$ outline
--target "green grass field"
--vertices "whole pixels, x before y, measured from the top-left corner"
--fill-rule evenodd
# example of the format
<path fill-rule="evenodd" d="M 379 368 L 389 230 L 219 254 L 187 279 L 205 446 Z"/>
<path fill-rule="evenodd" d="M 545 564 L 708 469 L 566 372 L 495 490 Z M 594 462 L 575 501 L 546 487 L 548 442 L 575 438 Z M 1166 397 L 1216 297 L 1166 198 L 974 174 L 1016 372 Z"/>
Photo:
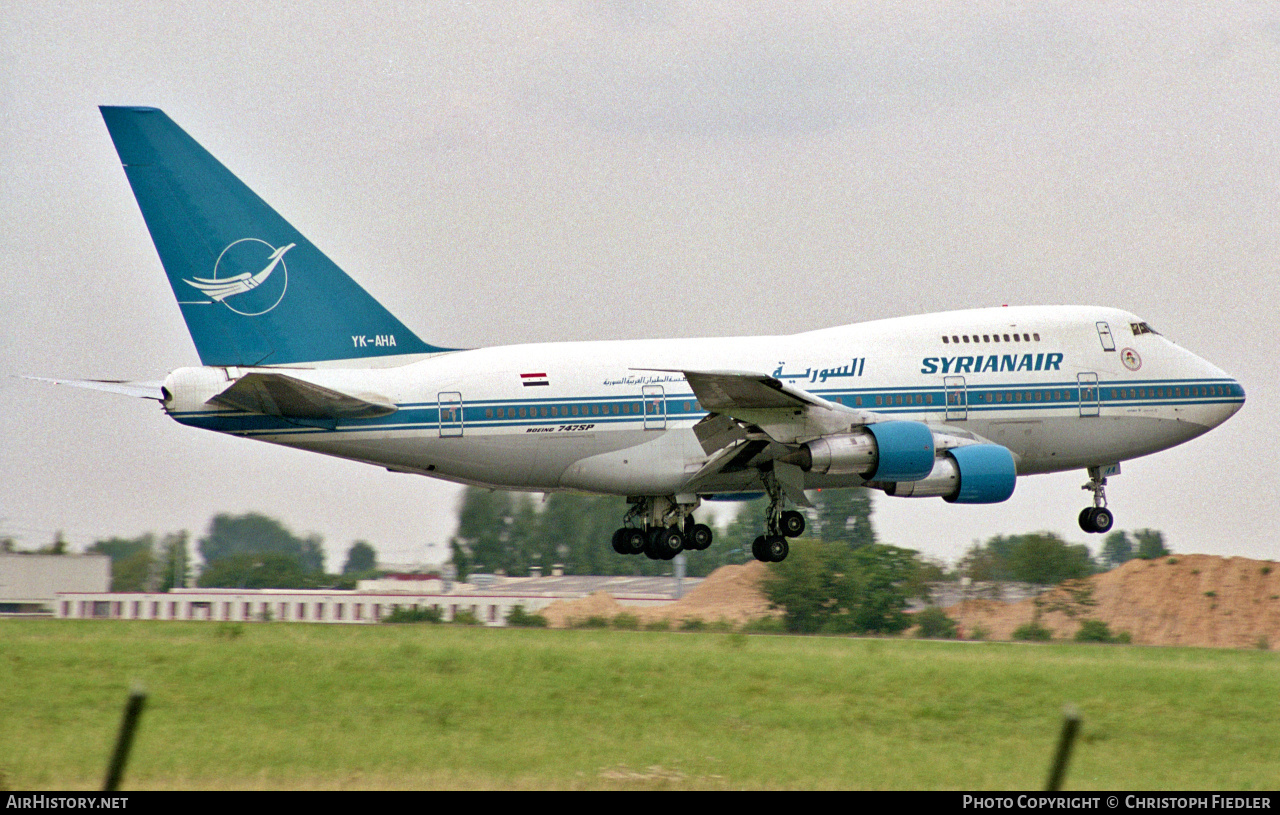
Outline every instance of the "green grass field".
<path fill-rule="evenodd" d="M 1066 703 L 1075 704 L 1084 719 L 1065 785 L 1069 789 L 1275 790 L 1280 784 L 1280 656 L 1273 652 L 1076 645 L 1035 645 L 690 633 L 484 629 L 459 627 L 6 620 L 0 628 L 0 784 L 13 790 L 100 787 L 128 691 L 137 682 L 149 693 L 124 788 L 244 789 L 461 788 L 501 789 L 660 788 L 1039 789 L 1044 783 Z"/>

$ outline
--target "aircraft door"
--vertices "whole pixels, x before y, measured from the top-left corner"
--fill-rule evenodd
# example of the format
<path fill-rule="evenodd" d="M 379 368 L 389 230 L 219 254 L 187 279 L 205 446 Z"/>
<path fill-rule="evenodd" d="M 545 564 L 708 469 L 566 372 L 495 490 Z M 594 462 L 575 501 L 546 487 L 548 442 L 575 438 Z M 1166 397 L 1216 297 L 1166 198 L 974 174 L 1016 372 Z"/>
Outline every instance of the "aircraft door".
<path fill-rule="evenodd" d="M 967 419 L 967 388 L 964 376 L 945 376 L 944 381 L 946 408 L 945 421 L 962 421 Z"/>
<path fill-rule="evenodd" d="M 642 388 L 644 411 L 644 430 L 666 429 L 666 413 L 664 391 L 662 385 L 647 385 Z"/>
<path fill-rule="evenodd" d="M 1094 373 L 1081 373 L 1077 375 L 1079 392 L 1079 416 L 1084 417 L 1095 417 L 1100 415 L 1100 391 L 1098 385 L 1098 375 Z"/>
<path fill-rule="evenodd" d="M 439 419 L 439 437 L 461 437 L 463 433 L 463 404 L 460 392 L 439 392 L 438 397 Z"/>
<path fill-rule="evenodd" d="M 1116 348 L 1113 336 L 1110 330 L 1108 322 L 1103 321 L 1098 321 L 1096 324 L 1100 342 L 1104 351 L 1109 352 L 1114 352 Z"/>

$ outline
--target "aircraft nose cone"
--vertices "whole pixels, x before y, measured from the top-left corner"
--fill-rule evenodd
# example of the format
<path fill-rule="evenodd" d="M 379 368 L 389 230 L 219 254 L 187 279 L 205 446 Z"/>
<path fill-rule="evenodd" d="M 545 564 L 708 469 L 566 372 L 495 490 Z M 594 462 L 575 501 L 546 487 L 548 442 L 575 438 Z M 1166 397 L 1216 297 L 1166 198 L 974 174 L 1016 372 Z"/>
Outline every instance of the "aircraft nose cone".
<path fill-rule="evenodd" d="M 1205 405 L 1207 409 L 1203 416 L 1205 426 L 1212 428 L 1224 423 L 1242 408 L 1245 401 L 1245 392 L 1241 384 L 1236 380 L 1228 378 L 1224 384 L 1210 387 L 1212 399 Z"/>

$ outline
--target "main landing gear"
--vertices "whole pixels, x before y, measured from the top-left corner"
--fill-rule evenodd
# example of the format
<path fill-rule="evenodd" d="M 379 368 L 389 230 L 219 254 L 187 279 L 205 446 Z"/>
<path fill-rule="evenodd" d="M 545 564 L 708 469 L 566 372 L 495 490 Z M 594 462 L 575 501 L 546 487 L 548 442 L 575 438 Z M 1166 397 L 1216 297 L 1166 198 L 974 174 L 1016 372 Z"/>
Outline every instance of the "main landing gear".
<path fill-rule="evenodd" d="M 766 512 L 766 532 L 754 540 L 752 547 L 752 553 L 755 558 L 763 562 L 782 562 L 789 553 L 789 544 L 787 538 L 799 537 L 804 532 L 806 525 L 804 514 L 794 510 L 783 510 L 783 496 L 781 488 L 772 472 L 767 472 L 763 478 L 770 500 L 770 504 Z"/>
<path fill-rule="evenodd" d="M 632 507 L 624 518 L 624 525 L 613 533 L 612 544 L 615 553 L 631 555 L 642 553 L 654 560 L 671 560 L 682 551 L 689 550 L 699 551 L 707 549 L 713 541 L 713 532 L 707 524 L 696 523 L 692 514 L 701 501 L 695 497 L 691 503 L 680 503 L 669 497 L 643 497 L 632 501 Z"/>
<path fill-rule="evenodd" d="M 1091 480 L 1081 488 L 1093 492 L 1094 506 L 1085 508 L 1079 515 L 1079 526 L 1087 533 L 1106 533 L 1113 527 L 1114 517 L 1112 513 L 1106 506 L 1105 488 L 1106 478 L 1102 476 L 1102 467 L 1089 467 L 1088 472 Z"/>

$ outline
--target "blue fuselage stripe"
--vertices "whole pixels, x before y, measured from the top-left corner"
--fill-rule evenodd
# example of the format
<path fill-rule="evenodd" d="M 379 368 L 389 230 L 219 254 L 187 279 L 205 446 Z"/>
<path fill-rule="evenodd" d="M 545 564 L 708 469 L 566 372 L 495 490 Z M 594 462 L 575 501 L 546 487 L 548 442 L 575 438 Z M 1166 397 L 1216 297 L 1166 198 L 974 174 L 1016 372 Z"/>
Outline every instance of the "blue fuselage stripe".
<path fill-rule="evenodd" d="M 1233 380 L 1192 380 L 1105 381 L 1083 387 L 1077 381 L 1025 384 L 975 385 L 949 390 L 935 386 L 814 390 L 817 395 L 848 407 L 888 414 L 912 414 L 964 410 L 969 412 L 1054 411 L 1069 415 L 1089 406 L 1180 406 L 1242 403 L 1244 390 Z M 445 416 L 445 426 L 475 429 L 587 424 L 651 426 L 656 422 L 691 422 L 706 415 L 691 393 L 664 395 L 665 410 L 644 414 L 646 399 L 638 395 L 463 401 L 461 421 Z M 387 416 L 337 422 L 300 422 L 278 417 L 230 411 L 175 412 L 170 415 L 181 424 L 243 435 L 283 435 L 337 432 L 435 430 L 441 426 L 441 405 L 432 401 L 400 404 L 396 413 Z M 498 417 L 498 410 L 516 415 Z"/>

